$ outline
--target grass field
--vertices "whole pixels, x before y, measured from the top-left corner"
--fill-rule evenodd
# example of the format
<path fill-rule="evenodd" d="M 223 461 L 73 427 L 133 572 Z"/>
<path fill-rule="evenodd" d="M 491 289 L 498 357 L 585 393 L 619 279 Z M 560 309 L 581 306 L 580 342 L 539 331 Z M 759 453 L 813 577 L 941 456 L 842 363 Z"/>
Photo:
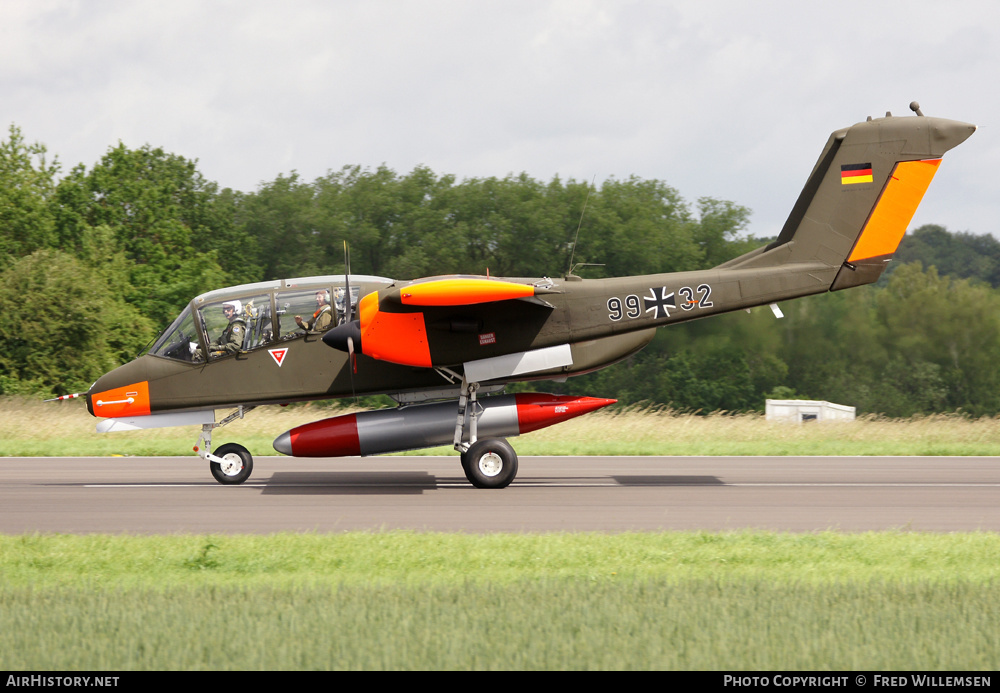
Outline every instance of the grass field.
<path fill-rule="evenodd" d="M 517 438 L 513 442 L 520 455 L 1000 455 L 1000 421 L 992 418 L 973 419 L 957 415 L 941 415 L 908 419 L 864 417 L 849 423 L 812 423 L 803 425 L 769 422 L 757 414 L 699 416 L 662 410 L 613 407 Z M 96 421 L 80 401 L 48 403 L 18 399 L 0 399 L 0 456 L 190 455 L 200 431 L 198 427 L 168 428 L 98 435 L 95 430 Z M 261 407 L 213 434 L 213 446 L 232 441 L 245 445 L 254 455 L 273 455 L 272 440 L 286 430 L 308 422 L 345 413 L 348 409 L 308 405 L 291 407 Z M 409 454 L 456 454 L 448 446 Z"/>
<path fill-rule="evenodd" d="M 990 533 L 947 535 L 898 532 L 857 534 L 703 533 L 484 535 L 392 532 L 255 536 L 0 536 L 0 670 L 235 669 L 492 669 L 995 670 L 1000 664 L 1000 537 Z"/>
<path fill-rule="evenodd" d="M 997 585 L 858 584 L 776 585 L 755 579 L 737 583 L 648 581 L 612 584 L 561 580 L 507 585 L 318 587 L 283 590 L 233 587 L 158 591 L 71 590 L 49 591 L 0 589 L 0 669 L 37 671 L 206 670 L 675 670 L 995 671 L 1000 663 L 996 648 L 1000 593 Z"/>

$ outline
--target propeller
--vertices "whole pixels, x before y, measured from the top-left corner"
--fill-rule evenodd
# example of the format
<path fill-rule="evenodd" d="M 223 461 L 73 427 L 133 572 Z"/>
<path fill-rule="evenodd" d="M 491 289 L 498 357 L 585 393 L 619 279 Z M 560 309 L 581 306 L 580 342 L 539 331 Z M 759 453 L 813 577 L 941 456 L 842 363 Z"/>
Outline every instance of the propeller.
<path fill-rule="evenodd" d="M 344 239 L 345 269 L 345 284 L 346 316 L 345 321 L 350 322 L 353 318 L 353 303 L 351 299 L 350 284 L 350 275 L 349 252 L 347 241 Z"/>
<path fill-rule="evenodd" d="M 345 323 L 350 324 L 353 320 L 353 304 L 350 286 L 350 274 L 349 251 L 348 245 L 346 240 L 344 240 L 345 266 Z M 346 338 L 346 343 L 352 375 L 352 393 L 354 389 L 353 384 L 353 374 L 357 374 L 357 366 L 353 334 L 348 334 Z"/>
<path fill-rule="evenodd" d="M 355 324 L 353 317 L 353 303 L 350 285 L 350 266 L 348 245 L 345 238 L 344 243 L 345 265 L 345 317 L 343 326 L 356 327 L 357 335 L 360 343 L 360 323 Z M 357 400 L 354 376 L 357 372 L 357 363 L 355 351 L 354 330 L 348 330 L 344 340 L 348 357 L 352 395 Z"/>
<path fill-rule="evenodd" d="M 332 347 L 348 353 L 351 363 L 352 377 L 357 371 L 357 365 L 356 350 L 362 349 L 360 323 L 354 316 L 354 308 L 351 293 L 349 276 L 350 272 L 348 247 L 345 240 L 345 314 L 343 322 L 327 331 L 322 338 L 323 342 Z"/>

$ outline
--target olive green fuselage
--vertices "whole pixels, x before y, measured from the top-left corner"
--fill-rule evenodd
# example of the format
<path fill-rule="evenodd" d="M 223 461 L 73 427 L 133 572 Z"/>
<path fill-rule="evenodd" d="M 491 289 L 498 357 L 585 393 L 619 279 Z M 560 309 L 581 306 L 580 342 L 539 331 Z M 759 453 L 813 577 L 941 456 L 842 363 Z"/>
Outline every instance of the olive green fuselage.
<path fill-rule="evenodd" d="M 570 345 L 573 364 L 504 380 L 560 378 L 596 370 L 623 359 L 647 345 L 657 327 L 827 289 L 838 268 L 815 266 L 793 272 L 729 271 L 715 270 L 595 280 L 553 279 L 542 303 L 517 299 L 473 306 L 422 309 L 434 362 L 460 374 L 465 362 L 564 344 Z M 320 334 L 304 334 L 280 341 L 266 342 L 251 350 L 196 364 L 148 353 L 100 378 L 90 390 L 95 394 L 141 382 L 148 382 L 151 412 L 328 399 L 374 394 L 393 394 L 448 387 L 450 383 L 437 369 L 398 365 L 356 354 L 356 372 L 351 372 L 349 355 L 325 345 Z M 532 283 L 544 280 L 515 279 L 506 281 Z M 279 361 L 271 352 L 284 349 Z"/>

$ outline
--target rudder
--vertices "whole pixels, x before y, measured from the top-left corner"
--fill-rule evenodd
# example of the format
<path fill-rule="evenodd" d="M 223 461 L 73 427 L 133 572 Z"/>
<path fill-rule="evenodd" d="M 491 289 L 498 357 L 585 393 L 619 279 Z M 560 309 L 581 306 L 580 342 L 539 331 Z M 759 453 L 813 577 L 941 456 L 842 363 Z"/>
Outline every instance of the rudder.
<path fill-rule="evenodd" d="M 910 222 L 941 162 L 941 158 L 898 162 L 884 186 L 881 194 L 831 288 L 837 290 L 874 282 L 879 278 L 895 252 Z"/>

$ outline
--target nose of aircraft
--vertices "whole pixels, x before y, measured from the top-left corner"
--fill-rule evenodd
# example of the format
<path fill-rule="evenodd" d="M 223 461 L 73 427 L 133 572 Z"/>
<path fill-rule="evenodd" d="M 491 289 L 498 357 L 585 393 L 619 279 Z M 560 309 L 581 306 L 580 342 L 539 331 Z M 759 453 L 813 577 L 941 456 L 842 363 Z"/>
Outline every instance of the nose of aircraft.
<path fill-rule="evenodd" d="M 144 415 L 150 413 L 148 356 L 144 356 L 109 372 L 98 379 L 86 394 L 88 407 L 91 414 L 100 417 L 114 417 Z"/>

